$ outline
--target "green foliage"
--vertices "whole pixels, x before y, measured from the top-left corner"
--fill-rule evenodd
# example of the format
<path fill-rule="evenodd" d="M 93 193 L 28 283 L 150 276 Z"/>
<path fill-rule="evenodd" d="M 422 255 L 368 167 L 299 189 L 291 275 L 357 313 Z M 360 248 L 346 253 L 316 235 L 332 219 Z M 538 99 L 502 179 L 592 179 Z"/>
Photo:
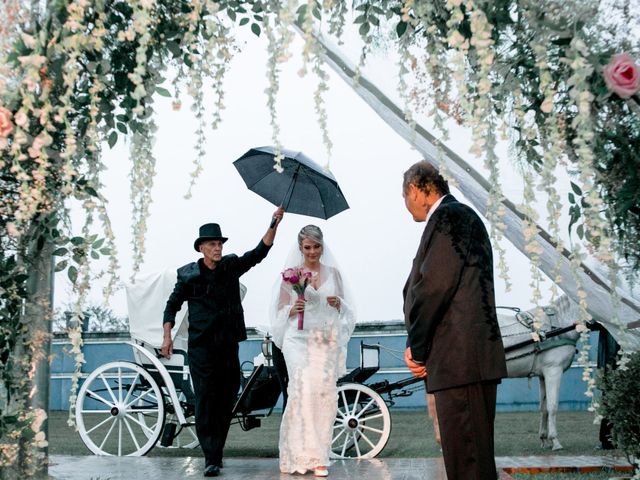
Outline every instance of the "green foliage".
<path fill-rule="evenodd" d="M 602 395 L 598 409 L 598 413 L 612 423 L 612 439 L 615 446 L 623 451 L 629 456 L 640 458 L 640 404 L 640 352 L 633 352 L 625 368 L 620 368 L 613 370 L 609 370 L 605 373 L 601 371 L 597 381 L 598 388 L 602 389 Z"/>

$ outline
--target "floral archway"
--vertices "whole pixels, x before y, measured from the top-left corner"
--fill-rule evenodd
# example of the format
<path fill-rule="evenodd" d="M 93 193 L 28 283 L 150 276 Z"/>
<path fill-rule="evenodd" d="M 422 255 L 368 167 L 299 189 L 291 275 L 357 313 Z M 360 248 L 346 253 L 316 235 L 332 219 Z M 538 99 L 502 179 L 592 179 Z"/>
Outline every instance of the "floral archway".
<path fill-rule="evenodd" d="M 628 1 L 564 1 L 466 0 L 344 1 L 206 0 L 189 1 L 149 0 L 58 0 L 27 7 L 21 0 L 4 0 L 6 14 L 0 27 L 0 168 L 0 354 L 3 393 L 0 432 L 0 445 L 0 464 L 29 473 L 35 469 L 47 441 L 42 431 L 43 413 L 30 407 L 35 366 L 42 360 L 42 347 L 48 342 L 46 330 L 34 329 L 33 316 L 47 317 L 47 304 L 30 285 L 35 271 L 54 256 L 56 271 L 66 271 L 78 294 L 75 312 L 78 327 L 69 330 L 77 362 L 74 391 L 83 360 L 80 348 L 82 305 L 92 278 L 91 261 L 107 255 L 110 262 L 108 296 L 118 274 L 113 235 L 101 192 L 101 152 L 127 136 L 131 141 L 131 193 L 135 230 L 133 255 L 137 266 L 145 254 L 145 219 L 148 214 L 155 162 L 153 152 L 155 95 L 173 97 L 177 109 L 183 91 L 193 97 L 194 113 L 199 122 L 197 145 L 202 145 L 208 122 L 215 128 L 221 120 L 224 103 L 223 80 L 231 58 L 239 49 L 232 36 L 235 28 L 248 28 L 269 43 L 267 104 L 271 115 L 274 145 L 280 146 L 276 100 L 279 88 L 279 66 L 289 58 L 289 47 L 297 27 L 304 36 L 304 73 L 310 71 L 318 80 L 314 101 L 326 149 L 332 150 L 323 98 L 327 93 L 327 77 L 317 33 L 339 38 L 349 23 L 355 24 L 362 39 L 361 67 L 380 40 L 397 48 L 399 88 L 408 122 L 421 113 L 433 117 L 441 142 L 447 141 L 446 119 L 452 118 L 470 128 L 473 138 L 472 154 L 484 160 L 492 187 L 487 213 L 496 248 L 502 256 L 501 179 L 495 148 L 499 135 L 506 135 L 525 179 L 525 237 L 535 279 L 540 251 L 535 239 L 538 214 L 532 206 L 538 189 L 547 196 L 549 230 L 558 248 L 564 248 L 558 220 L 562 209 L 569 209 L 575 242 L 570 245 L 577 269 L 587 251 L 616 272 L 635 278 L 640 265 L 640 110 L 640 36 L 629 29 L 640 29 L 640 20 Z M 81 201 L 86 213 L 81 236 L 72 236 L 66 201 L 71 198 Z M 570 172 L 572 193 L 565 199 L 560 198 L 553 173 L 558 167 Z M 211 113 L 205 108 L 202 87 L 205 78 L 214 80 L 216 103 Z M 200 147 L 191 166 L 196 183 L 205 151 Z M 582 292 L 582 322 L 590 318 Z M 509 281 L 505 264 L 501 274 Z"/>

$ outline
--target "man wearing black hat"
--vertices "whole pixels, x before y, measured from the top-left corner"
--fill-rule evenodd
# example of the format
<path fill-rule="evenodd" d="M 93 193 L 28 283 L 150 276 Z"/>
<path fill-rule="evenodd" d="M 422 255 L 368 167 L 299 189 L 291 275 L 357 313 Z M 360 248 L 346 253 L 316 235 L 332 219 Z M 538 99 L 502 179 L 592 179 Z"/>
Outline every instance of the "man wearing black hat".
<path fill-rule="evenodd" d="M 167 358 L 171 357 L 173 346 L 171 331 L 175 323 L 175 317 L 184 302 L 188 302 L 189 316 L 188 345 L 189 364 L 196 398 L 195 405 L 196 432 L 205 457 L 205 477 L 218 476 L 222 465 L 222 454 L 230 424 L 232 409 L 239 389 L 240 373 L 238 354 L 238 342 L 247 339 L 241 302 L 239 277 L 265 258 L 273 243 L 278 225 L 283 218 L 284 210 L 279 207 L 274 214 L 272 224 L 256 247 L 242 255 L 222 255 L 223 244 L 228 239 L 223 236 L 219 225 L 215 223 L 202 225 L 194 245 L 195 250 L 202 253 L 203 257 L 178 269 L 176 285 L 166 304 L 163 321 L 164 337 L 161 353 Z"/>

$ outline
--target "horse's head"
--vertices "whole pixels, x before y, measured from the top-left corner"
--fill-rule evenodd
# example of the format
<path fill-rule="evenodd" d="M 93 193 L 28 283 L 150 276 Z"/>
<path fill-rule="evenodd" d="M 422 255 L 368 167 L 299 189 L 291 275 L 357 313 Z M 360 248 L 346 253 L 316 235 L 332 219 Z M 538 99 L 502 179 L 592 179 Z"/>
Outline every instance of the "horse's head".
<path fill-rule="evenodd" d="M 580 309 L 578 304 L 570 299 L 565 293 L 552 302 L 548 306 L 544 308 L 546 320 L 543 323 L 545 329 L 561 328 L 569 326 L 578 322 L 580 318 Z M 579 334 L 575 329 L 561 336 L 568 338 L 575 339 L 579 338 Z"/>

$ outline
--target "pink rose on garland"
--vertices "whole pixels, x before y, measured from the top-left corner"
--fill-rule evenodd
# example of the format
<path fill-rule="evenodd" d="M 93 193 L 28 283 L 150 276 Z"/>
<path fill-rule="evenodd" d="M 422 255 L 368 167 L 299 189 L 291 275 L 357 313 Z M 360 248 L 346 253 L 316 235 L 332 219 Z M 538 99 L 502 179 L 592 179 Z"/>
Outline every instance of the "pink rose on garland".
<path fill-rule="evenodd" d="M 14 126 L 11 120 L 12 118 L 12 114 L 9 110 L 4 107 L 0 107 L 0 138 L 4 138 L 8 137 L 13 130 Z"/>
<path fill-rule="evenodd" d="M 622 98 L 625 99 L 629 98 L 640 90 L 640 69 L 631 56 L 627 53 L 613 55 L 608 65 L 604 69 L 603 74 L 605 82 L 608 88 Z"/>

